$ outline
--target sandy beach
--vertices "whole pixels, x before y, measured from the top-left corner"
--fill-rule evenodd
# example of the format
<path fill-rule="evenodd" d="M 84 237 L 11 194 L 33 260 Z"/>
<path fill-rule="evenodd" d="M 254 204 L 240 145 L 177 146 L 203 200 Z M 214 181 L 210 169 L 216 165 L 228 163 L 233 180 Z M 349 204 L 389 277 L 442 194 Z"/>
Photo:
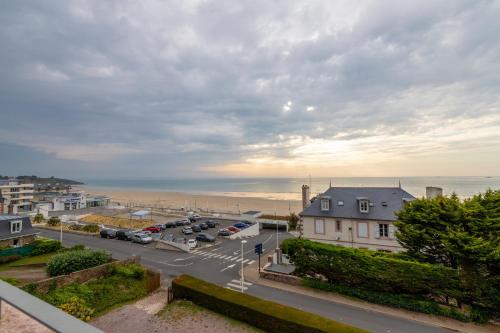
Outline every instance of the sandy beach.
<path fill-rule="evenodd" d="M 244 212 L 250 210 L 256 210 L 261 211 L 265 214 L 287 215 L 291 212 L 299 213 L 301 210 L 301 202 L 298 200 L 276 200 L 252 197 L 247 196 L 243 197 L 216 195 L 196 194 L 176 192 L 146 191 L 116 189 L 84 186 L 73 187 L 73 190 L 82 190 L 90 194 L 106 195 L 111 197 L 113 202 L 117 202 L 123 205 L 130 205 L 151 207 L 158 208 L 172 208 L 199 209 L 204 211 L 208 211 L 233 213 Z"/>

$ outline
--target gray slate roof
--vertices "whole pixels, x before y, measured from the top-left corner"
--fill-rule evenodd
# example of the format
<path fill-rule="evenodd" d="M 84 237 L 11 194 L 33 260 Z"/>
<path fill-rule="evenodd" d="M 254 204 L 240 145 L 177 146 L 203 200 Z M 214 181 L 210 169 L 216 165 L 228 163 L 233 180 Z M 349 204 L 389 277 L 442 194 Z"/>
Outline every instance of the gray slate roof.
<path fill-rule="evenodd" d="M 301 216 L 327 217 L 338 218 L 366 219 L 379 220 L 395 221 L 396 217 L 394 213 L 398 211 L 403 207 L 404 199 L 408 201 L 415 199 L 411 194 L 400 188 L 372 187 L 332 187 L 316 199 L 310 206 L 300 213 Z M 369 213 L 361 213 L 359 210 L 358 198 L 366 198 L 374 205 L 369 207 Z M 330 197 L 330 211 L 321 211 L 321 196 L 326 196 Z M 343 201 L 343 206 L 338 205 L 338 201 Z M 381 205 L 384 201 L 387 206 Z"/>
<path fill-rule="evenodd" d="M 0 215 L 0 240 L 20 237 L 30 235 L 37 234 L 36 230 L 32 228 L 31 222 L 29 217 L 24 217 L 9 215 Z M 14 220 L 22 220 L 22 228 L 21 232 L 17 233 L 11 233 L 10 221 Z"/>

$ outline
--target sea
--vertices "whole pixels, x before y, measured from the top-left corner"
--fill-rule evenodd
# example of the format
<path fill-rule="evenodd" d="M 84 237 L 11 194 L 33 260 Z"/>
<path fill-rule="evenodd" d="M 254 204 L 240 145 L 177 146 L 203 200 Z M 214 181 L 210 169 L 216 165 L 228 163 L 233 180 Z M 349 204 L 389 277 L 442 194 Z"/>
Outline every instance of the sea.
<path fill-rule="evenodd" d="M 500 189 L 500 176 L 484 177 L 479 176 L 473 177 L 364 177 L 300 178 L 211 178 L 167 179 L 82 179 L 86 186 L 93 188 L 100 188 L 113 190 L 136 191 L 155 191 L 178 192 L 198 194 L 246 197 L 253 197 L 280 200 L 301 200 L 301 186 L 305 184 L 310 185 L 312 196 L 324 192 L 329 186 L 348 187 L 397 187 L 400 183 L 402 188 L 416 197 L 425 196 L 425 186 L 433 186 L 442 188 L 445 195 L 455 193 L 462 199 L 490 189 Z"/>

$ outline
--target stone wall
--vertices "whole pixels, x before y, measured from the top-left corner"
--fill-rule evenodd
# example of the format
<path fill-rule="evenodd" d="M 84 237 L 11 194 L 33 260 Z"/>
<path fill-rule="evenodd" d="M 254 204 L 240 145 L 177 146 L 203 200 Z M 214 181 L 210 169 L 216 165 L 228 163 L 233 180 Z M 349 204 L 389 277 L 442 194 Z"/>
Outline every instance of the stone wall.
<path fill-rule="evenodd" d="M 301 284 L 302 279 L 299 277 L 291 275 L 283 274 L 261 270 L 260 273 L 260 277 L 263 278 L 283 283 L 286 283 L 292 285 L 301 285 L 302 283 Z"/>
<path fill-rule="evenodd" d="M 132 257 L 121 261 L 115 261 L 91 268 L 79 271 L 74 272 L 67 275 L 63 275 L 55 277 L 42 280 L 32 284 L 35 290 L 41 293 L 45 293 L 52 287 L 60 287 L 77 282 L 79 283 L 83 283 L 95 278 L 97 278 L 105 274 L 110 266 L 120 266 L 129 264 L 133 263 L 140 264 L 140 257 Z"/>

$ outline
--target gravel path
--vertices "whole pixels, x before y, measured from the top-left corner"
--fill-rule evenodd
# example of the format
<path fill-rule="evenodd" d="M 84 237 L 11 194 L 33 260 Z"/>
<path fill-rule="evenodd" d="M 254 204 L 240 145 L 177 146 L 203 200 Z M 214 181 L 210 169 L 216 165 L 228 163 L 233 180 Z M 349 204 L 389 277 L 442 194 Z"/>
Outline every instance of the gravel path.
<path fill-rule="evenodd" d="M 232 320 L 208 310 L 199 307 L 187 301 L 176 301 L 165 308 L 166 304 L 167 295 L 166 291 L 159 291 L 133 304 L 126 305 L 120 308 L 114 310 L 92 321 L 91 324 L 107 333 L 157 332 L 174 333 L 204 333 L 223 332 L 234 333 L 261 332 L 258 330 L 245 324 Z"/>

